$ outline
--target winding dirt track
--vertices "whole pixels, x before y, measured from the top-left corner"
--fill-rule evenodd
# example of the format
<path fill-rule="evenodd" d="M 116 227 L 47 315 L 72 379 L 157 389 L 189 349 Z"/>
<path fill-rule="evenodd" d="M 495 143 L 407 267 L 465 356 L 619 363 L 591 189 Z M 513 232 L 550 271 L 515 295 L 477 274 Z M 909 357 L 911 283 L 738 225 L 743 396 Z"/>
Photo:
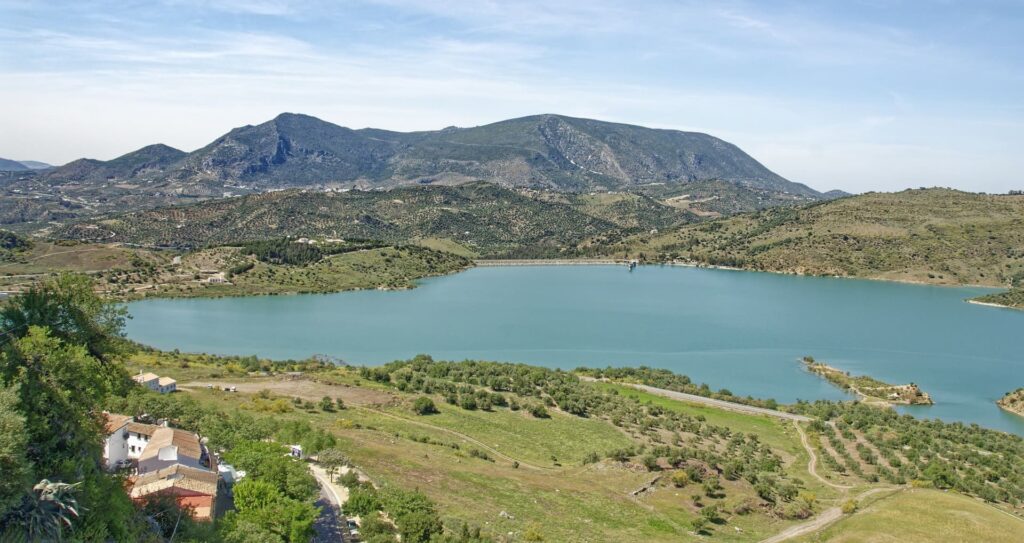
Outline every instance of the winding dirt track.
<path fill-rule="evenodd" d="M 810 474 L 824 484 L 833 488 L 846 491 L 853 488 L 852 486 L 839 484 L 829 481 L 817 472 L 817 456 L 803 428 L 796 422 L 793 423 L 800 437 L 801 443 L 809 455 L 808 465 L 807 469 Z"/>
<path fill-rule="evenodd" d="M 843 515 L 840 507 L 837 506 L 827 509 L 810 521 L 797 525 L 791 527 L 771 537 L 761 540 L 760 543 L 780 543 L 796 537 L 816 532 L 824 528 L 830 524 L 840 519 Z M 853 498 L 858 502 L 871 495 L 890 490 L 898 492 L 904 490 L 901 488 L 884 487 L 882 488 L 874 488 L 866 491 Z"/>

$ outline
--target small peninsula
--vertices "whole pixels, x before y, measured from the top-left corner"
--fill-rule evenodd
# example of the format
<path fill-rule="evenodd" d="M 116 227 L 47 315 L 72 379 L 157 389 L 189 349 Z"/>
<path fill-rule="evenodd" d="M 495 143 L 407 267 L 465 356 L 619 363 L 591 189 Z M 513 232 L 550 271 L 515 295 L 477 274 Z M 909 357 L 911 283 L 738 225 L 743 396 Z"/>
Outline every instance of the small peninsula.
<path fill-rule="evenodd" d="M 1009 392 L 996 402 L 1000 408 L 1016 415 L 1024 417 L 1024 386 L 1011 392 Z"/>
<path fill-rule="evenodd" d="M 880 381 L 869 376 L 853 376 L 837 368 L 818 362 L 812 356 L 805 356 L 801 361 L 806 365 L 808 370 L 824 378 L 838 387 L 856 394 L 868 403 L 883 403 L 893 405 L 930 405 L 934 403 L 929 394 L 924 392 L 915 384 L 894 385 Z"/>

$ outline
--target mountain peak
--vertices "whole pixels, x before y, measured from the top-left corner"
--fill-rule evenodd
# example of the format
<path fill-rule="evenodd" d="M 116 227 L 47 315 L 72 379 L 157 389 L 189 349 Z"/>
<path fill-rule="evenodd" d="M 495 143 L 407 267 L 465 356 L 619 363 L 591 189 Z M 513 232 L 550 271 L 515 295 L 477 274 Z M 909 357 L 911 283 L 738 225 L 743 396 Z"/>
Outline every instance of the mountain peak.
<path fill-rule="evenodd" d="M 706 134 L 667 130 L 545 113 L 473 127 L 406 133 L 368 128 L 355 131 L 302 113 L 283 112 L 265 123 L 235 128 L 202 149 L 186 154 L 163 145 L 149 146 L 112 161 L 97 179 L 138 175 L 155 176 L 160 170 L 181 183 L 216 181 L 231 185 L 242 184 L 260 190 L 289 187 L 326 186 L 390 187 L 399 185 L 484 180 L 507 186 L 519 186 L 568 191 L 619 190 L 650 184 L 680 184 L 695 181 L 720 180 L 752 188 L 812 198 L 821 197 L 816 191 L 780 177 L 735 146 Z M 58 179 L 62 173 L 58 168 L 50 178 Z"/>

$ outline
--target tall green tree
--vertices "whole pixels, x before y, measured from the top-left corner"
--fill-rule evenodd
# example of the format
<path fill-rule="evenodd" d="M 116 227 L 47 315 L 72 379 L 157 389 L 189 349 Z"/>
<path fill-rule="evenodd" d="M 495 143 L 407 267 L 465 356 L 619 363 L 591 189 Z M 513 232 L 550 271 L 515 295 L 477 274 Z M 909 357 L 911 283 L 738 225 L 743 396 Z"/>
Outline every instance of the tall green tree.
<path fill-rule="evenodd" d="M 62 274 L 56 278 L 35 285 L 0 309 L 0 347 L 26 335 L 32 326 L 45 327 L 56 337 L 68 343 L 83 346 L 91 356 L 103 361 L 124 351 L 122 332 L 127 314 L 125 308 L 113 302 L 97 296 L 93 289 L 93 282 L 88 276 L 77 274 Z"/>
<path fill-rule="evenodd" d="M 16 387 L 0 387 L 0 518 L 20 503 L 28 486 L 31 470 L 25 454 L 27 443 L 25 432 L 25 419 L 18 409 L 18 392 Z"/>

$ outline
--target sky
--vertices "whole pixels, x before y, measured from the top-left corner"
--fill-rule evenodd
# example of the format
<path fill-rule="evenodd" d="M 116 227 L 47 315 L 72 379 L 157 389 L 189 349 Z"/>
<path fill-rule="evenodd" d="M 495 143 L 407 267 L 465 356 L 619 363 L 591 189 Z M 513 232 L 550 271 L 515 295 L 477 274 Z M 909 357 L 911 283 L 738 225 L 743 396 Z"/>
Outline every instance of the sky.
<path fill-rule="evenodd" d="M 656 127 L 705 132 L 736 144 L 778 174 L 821 190 L 888 191 L 921 186 L 946 186 L 989 193 L 1024 188 L 1024 1 L 888 0 L 713 2 L 623 0 L 182 0 L 60 1 L 0 0 L 0 157 L 60 164 L 81 157 L 109 159 L 158 141 L 190 152 L 235 127 L 261 123 L 285 111 L 309 114 L 343 126 L 411 130 L 478 125 L 537 113 L 555 113 Z"/>

